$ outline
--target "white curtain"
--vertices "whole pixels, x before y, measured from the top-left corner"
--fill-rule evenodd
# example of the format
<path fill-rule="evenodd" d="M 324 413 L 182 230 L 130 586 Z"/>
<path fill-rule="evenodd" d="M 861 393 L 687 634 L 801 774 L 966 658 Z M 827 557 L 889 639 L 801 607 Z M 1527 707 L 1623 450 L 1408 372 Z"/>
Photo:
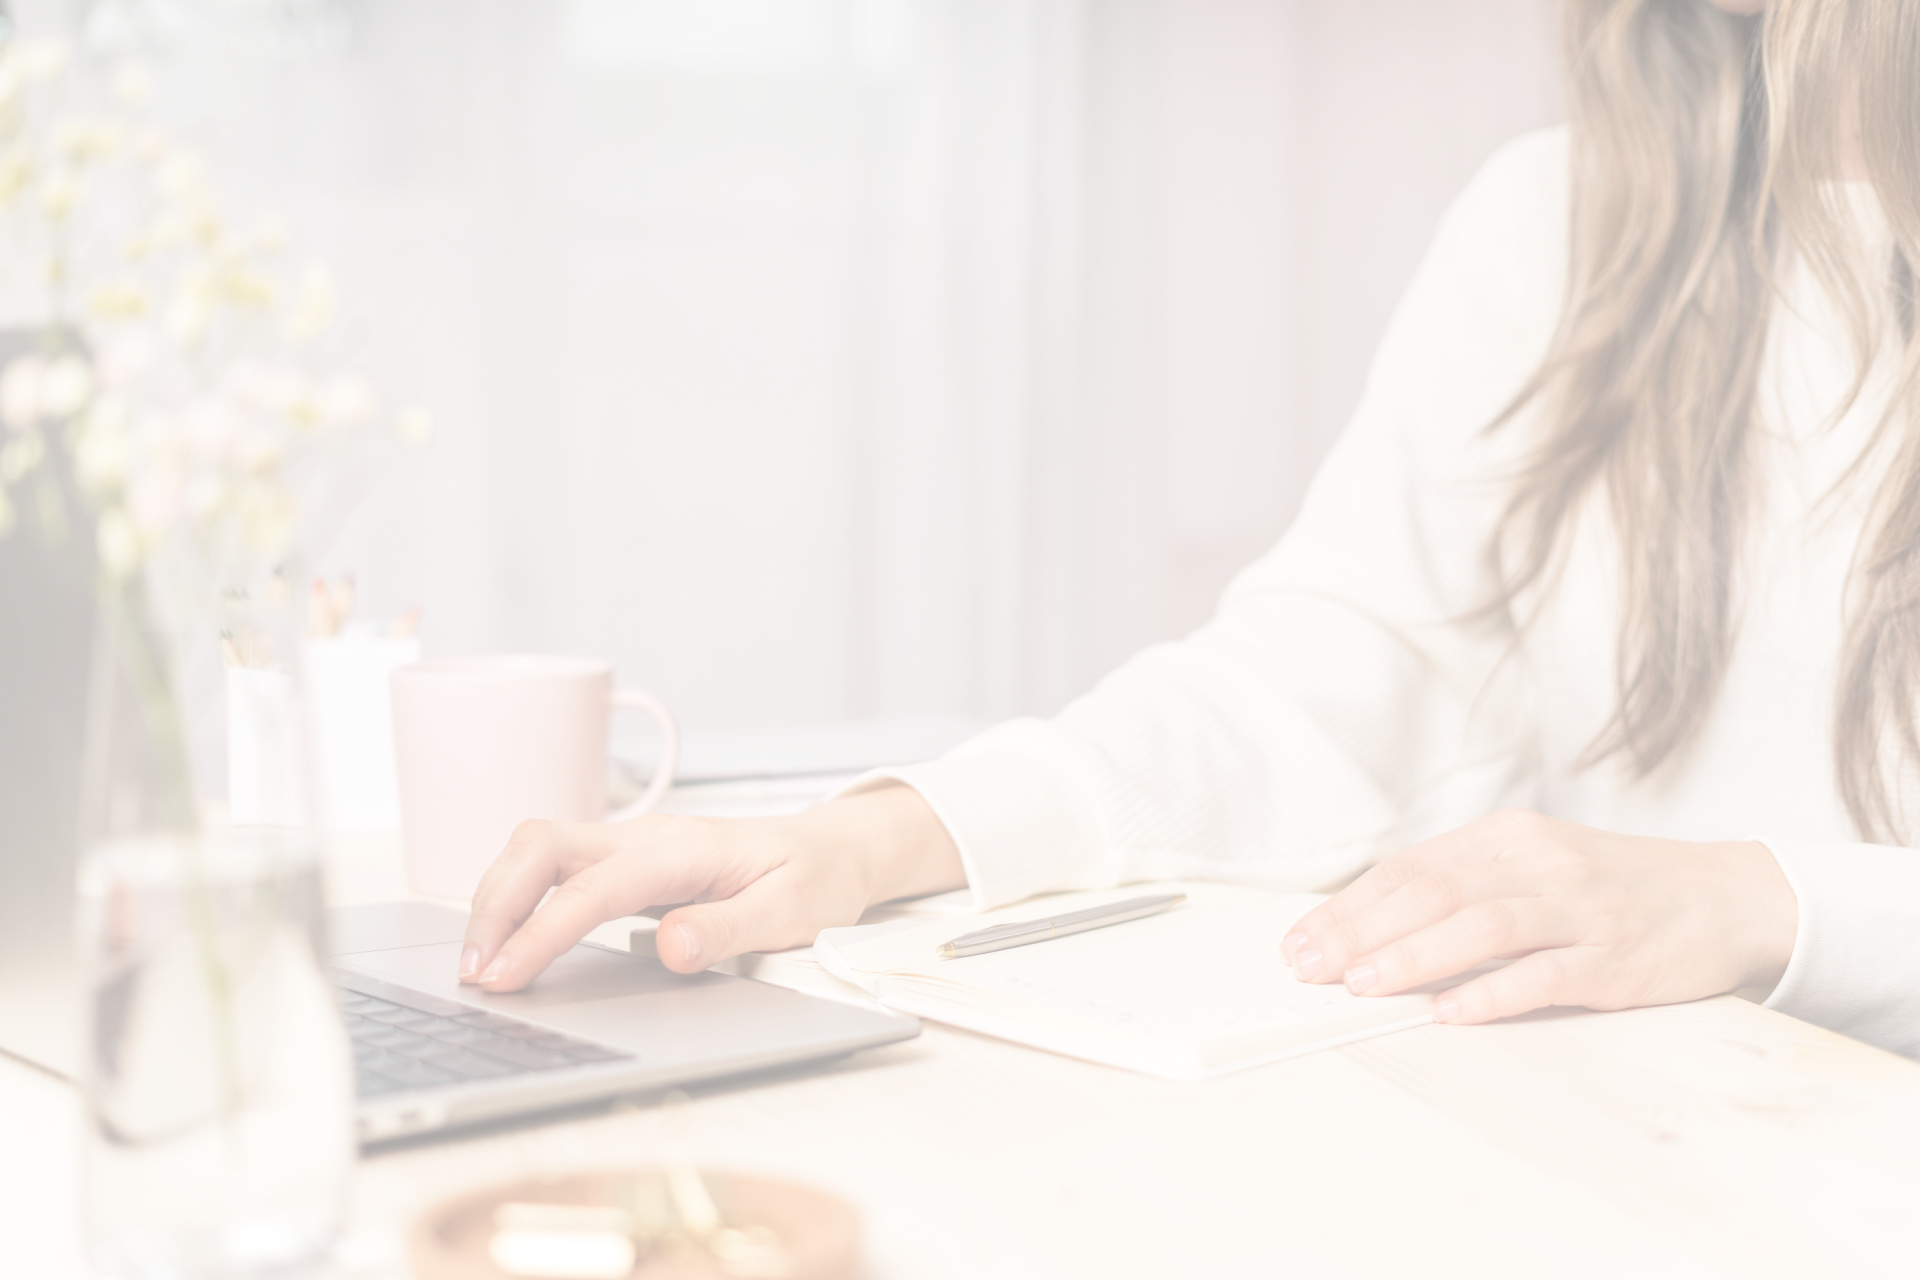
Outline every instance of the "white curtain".
<path fill-rule="evenodd" d="M 830 722 L 919 711 L 987 717 L 1055 708 L 1132 650 L 1199 622 L 1228 574 L 1278 535 L 1322 449 L 1355 398 L 1368 353 L 1443 204 L 1496 142 L 1556 114 L 1549 0 L 555 0 L 300 0 L 301 40 L 214 39 L 207 24 L 267 21 L 285 0 L 103 0 L 78 7 L 24 5 L 27 26 L 93 29 L 96 43 L 143 43 L 159 73 L 155 111 L 204 145 L 238 206 L 286 213 L 305 245 L 334 265 L 372 377 L 391 395 L 435 408 L 437 443 L 384 479 L 324 563 L 357 575 L 369 614 L 424 604 L 430 652 L 530 649 L 597 653 L 668 698 L 694 730 Z"/>

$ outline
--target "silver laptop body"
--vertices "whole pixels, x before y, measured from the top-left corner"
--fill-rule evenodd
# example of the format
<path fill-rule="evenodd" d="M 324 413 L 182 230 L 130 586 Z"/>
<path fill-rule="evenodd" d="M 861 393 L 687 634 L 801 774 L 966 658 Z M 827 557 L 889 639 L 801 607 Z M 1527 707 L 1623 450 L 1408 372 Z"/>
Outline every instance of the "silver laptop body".
<path fill-rule="evenodd" d="M 720 973 L 677 975 L 656 960 L 588 943 L 575 946 L 524 991 L 498 996 L 458 982 L 454 975 L 467 918 L 458 912 L 421 904 L 337 908 L 329 913 L 333 972 L 354 1044 L 359 1091 L 358 1122 L 362 1143 L 379 1143 L 431 1131 L 689 1082 L 837 1056 L 915 1036 L 919 1021 L 871 1007 L 830 1000 Z"/>

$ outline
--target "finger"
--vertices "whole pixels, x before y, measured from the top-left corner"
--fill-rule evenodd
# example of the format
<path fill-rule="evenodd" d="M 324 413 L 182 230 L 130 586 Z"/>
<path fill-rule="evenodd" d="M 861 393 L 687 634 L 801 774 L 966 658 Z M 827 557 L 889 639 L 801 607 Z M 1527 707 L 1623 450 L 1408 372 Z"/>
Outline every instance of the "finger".
<path fill-rule="evenodd" d="M 671 825 L 647 824 L 645 836 L 628 835 L 628 844 L 617 853 L 593 862 L 568 877 L 507 939 L 477 981 L 489 991 L 504 992 L 520 990 L 552 962 L 604 921 L 632 914 L 654 903 L 684 901 L 703 893 L 724 865 L 714 846 L 720 835 L 710 823 L 678 822 Z"/>
<path fill-rule="evenodd" d="M 1593 947 L 1563 947 L 1534 952 L 1497 971 L 1491 972 L 1435 997 L 1432 1013 L 1436 1021 L 1465 1024 L 1482 1023 L 1555 1005 L 1583 1004 L 1584 974 L 1594 961 Z"/>
<path fill-rule="evenodd" d="M 483 875 L 475 893 L 459 964 L 460 980 L 471 981 L 492 961 L 502 944 L 536 908 L 548 889 L 578 868 L 607 855 L 613 847 L 605 827 L 534 820 L 520 823 L 504 849 Z"/>
<path fill-rule="evenodd" d="M 778 950 L 809 944 L 820 927 L 829 927 L 836 922 L 813 913 L 811 930 L 803 924 L 795 890 L 788 877 L 777 870 L 749 884 L 735 895 L 715 901 L 678 907 L 662 919 L 655 942 L 662 962 L 678 972 L 692 973 L 744 952 Z M 854 907 L 850 918 L 836 923 L 853 923 L 859 912 Z"/>
<path fill-rule="evenodd" d="M 1355 995 L 1391 995 L 1456 975 L 1495 959 L 1563 946 L 1573 939 L 1563 911 L 1555 904 L 1538 897 L 1495 898 L 1471 903 L 1432 926 L 1417 931 L 1351 963 L 1344 971 L 1344 982 Z"/>
<path fill-rule="evenodd" d="M 1282 955 L 1293 964 L 1302 946 L 1355 918 L 1424 876 L 1461 861 L 1472 847 L 1469 841 L 1460 838 L 1464 828 L 1426 841 L 1379 863 L 1297 921 L 1281 943 Z"/>
<path fill-rule="evenodd" d="M 1417 932 L 1435 925 L 1475 903 L 1496 899 L 1530 897 L 1535 888 L 1522 863 L 1505 860 L 1466 864 L 1433 870 L 1408 882 L 1375 904 L 1321 930 L 1306 929 L 1307 937 L 1295 947 L 1292 962 L 1296 976 L 1305 981 L 1339 981 L 1353 962 Z"/>
<path fill-rule="evenodd" d="M 1374 866 L 1324 903 L 1302 917 L 1281 942 L 1282 955 L 1290 964 L 1306 941 L 1355 917 L 1424 875 L 1466 863 L 1489 861 L 1534 846 L 1547 836 L 1552 820 L 1524 810 L 1505 810 L 1490 814 L 1416 845 Z"/>

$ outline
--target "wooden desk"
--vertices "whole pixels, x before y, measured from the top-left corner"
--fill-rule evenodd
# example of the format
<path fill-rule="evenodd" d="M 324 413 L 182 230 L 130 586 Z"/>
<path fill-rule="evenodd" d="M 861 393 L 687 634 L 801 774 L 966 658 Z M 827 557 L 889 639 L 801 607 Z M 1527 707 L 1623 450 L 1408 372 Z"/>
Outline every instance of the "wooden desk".
<path fill-rule="evenodd" d="M 1920 1260 L 1920 1066 L 1730 997 L 1689 1005 L 1610 1014 L 1558 1013 L 1486 1028 L 1425 1027 L 1196 1085 L 1175 1085 L 930 1025 L 922 1038 L 819 1068 L 695 1090 L 683 1140 L 704 1163 L 800 1176 L 841 1191 L 864 1210 L 870 1278 L 1512 1275 L 1522 1277 L 1913 1275 Z M 372 1156 L 358 1178 L 339 1274 L 383 1280 L 406 1275 L 400 1232 L 417 1209 L 450 1193 L 503 1179 L 651 1160 L 662 1139 L 660 1111 L 643 1105 Z M 73 1219 L 77 1104 L 63 1082 L 0 1058 L 0 1276 L 80 1276 Z M 358 883 L 373 892 L 381 879 L 369 852 Z"/>

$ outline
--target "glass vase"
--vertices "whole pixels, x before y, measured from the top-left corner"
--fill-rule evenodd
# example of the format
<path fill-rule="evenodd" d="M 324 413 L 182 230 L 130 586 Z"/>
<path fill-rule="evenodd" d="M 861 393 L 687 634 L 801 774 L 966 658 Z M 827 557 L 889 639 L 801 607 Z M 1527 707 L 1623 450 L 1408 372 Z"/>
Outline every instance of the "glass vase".
<path fill-rule="evenodd" d="M 80 887 L 80 950 L 87 1036 L 82 1070 L 87 1120 L 83 1199 L 84 1230 L 93 1264 L 110 1275 L 157 1279 L 267 1276 L 321 1257 L 334 1237 L 354 1154 L 351 1056 L 338 1007 L 325 973 L 320 849 L 311 825 L 297 665 L 299 614 L 284 574 L 244 587 L 213 589 L 204 581 L 164 584 L 149 570 L 103 586 L 89 716 Z"/>

